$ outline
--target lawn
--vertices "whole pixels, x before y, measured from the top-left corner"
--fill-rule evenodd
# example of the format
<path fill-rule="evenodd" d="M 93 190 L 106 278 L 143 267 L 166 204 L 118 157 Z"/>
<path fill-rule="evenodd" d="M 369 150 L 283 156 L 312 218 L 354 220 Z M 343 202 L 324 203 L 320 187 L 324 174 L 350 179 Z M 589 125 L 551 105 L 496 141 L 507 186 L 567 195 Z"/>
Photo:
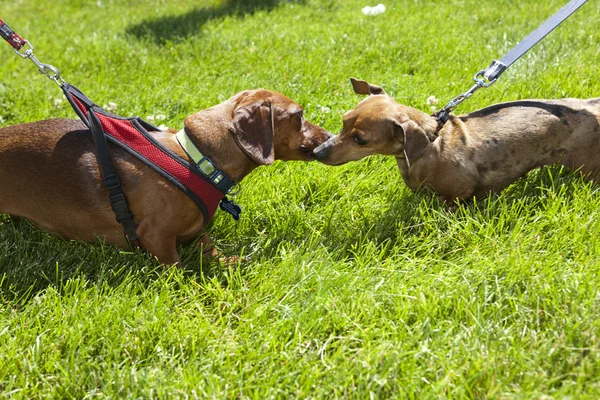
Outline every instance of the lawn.
<path fill-rule="evenodd" d="M 223 254 L 245 256 L 237 266 L 203 262 L 194 246 L 180 246 L 184 268 L 168 270 L 144 254 L 127 253 L 106 245 L 69 242 L 34 229 L 27 221 L 0 216 L 0 398 L 383 398 L 600 398 L 600 188 L 571 172 L 554 167 L 535 170 L 500 194 L 450 210 L 430 194 L 414 194 L 404 185 L 393 158 L 373 157 L 338 167 L 292 161 L 258 169 L 245 179 L 237 200 L 244 210 L 239 223 L 219 211 L 209 230 Z M 348 82 L 351 75 L 383 86 L 398 101 L 429 112 L 428 96 L 436 96 L 439 106 L 471 86 L 473 74 L 498 58 L 563 5 L 564 1 L 510 0 L 386 1 L 387 12 L 373 18 L 361 14 L 365 0 L 193 0 L 99 0 L 95 1 L 35 0 L 0 3 L 0 17 L 35 45 L 38 58 L 61 69 L 64 77 L 101 105 L 113 103 L 121 115 L 165 116 L 154 123 L 181 129 L 184 116 L 218 103 L 243 89 L 263 87 L 283 92 L 304 106 L 307 118 L 335 133 L 341 129 L 341 116 L 360 101 Z M 591 1 L 511 68 L 489 89 L 481 90 L 456 111 L 462 113 L 502 101 L 530 98 L 600 97 L 598 2 Z M 36 72 L 32 64 L 15 56 L 9 46 L 0 42 L 0 126 L 56 117 L 75 117 L 57 86 Z"/>

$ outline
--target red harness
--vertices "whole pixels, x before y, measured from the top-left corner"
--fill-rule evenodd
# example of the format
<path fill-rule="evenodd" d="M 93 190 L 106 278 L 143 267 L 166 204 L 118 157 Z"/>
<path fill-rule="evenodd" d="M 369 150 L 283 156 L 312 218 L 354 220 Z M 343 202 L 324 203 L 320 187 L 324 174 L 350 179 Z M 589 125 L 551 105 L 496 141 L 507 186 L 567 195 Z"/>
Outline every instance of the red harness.
<path fill-rule="evenodd" d="M 207 176 L 199 169 L 160 144 L 149 132 L 161 130 L 138 117 L 126 118 L 111 114 L 96 105 L 75 87 L 69 84 L 62 84 L 62 90 L 80 118 L 92 132 L 96 146 L 98 161 L 102 171 L 105 185 L 109 191 L 109 197 L 118 221 L 123 224 L 126 236 L 133 245 L 139 247 L 139 243 L 135 230 L 136 226 L 121 188 L 120 181 L 112 165 L 108 152 L 107 140 L 125 150 L 164 177 L 185 193 L 196 203 L 203 213 L 205 224 L 210 222 L 220 202 L 222 209 L 231 213 L 235 219 L 239 218 L 240 208 L 226 198 L 227 192 L 236 184 L 220 170 L 215 171 L 221 175 L 217 184 L 210 179 L 215 175 Z"/>

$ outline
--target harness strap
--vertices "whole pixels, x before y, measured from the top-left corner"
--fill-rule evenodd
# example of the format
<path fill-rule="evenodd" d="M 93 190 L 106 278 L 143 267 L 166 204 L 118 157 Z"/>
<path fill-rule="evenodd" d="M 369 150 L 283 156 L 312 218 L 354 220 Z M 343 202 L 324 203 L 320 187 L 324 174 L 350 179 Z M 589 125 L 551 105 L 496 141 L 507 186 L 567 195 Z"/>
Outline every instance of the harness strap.
<path fill-rule="evenodd" d="M 123 226 L 125 235 L 131 246 L 138 248 L 141 247 L 136 231 L 137 227 L 133 219 L 133 216 L 129 209 L 127 201 L 123 192 L 120 180 L 113 166 L 110 156 L 110 152 L 104 131 L 103 131 L 101 123 L 92 109 L 89 113 L 90 130 L 92 133 L 96 147 L 96 154 L 99 166 L 103 176 L 103 183 L 109 193 L 109 199 L 111 207 L 115 214 L 117 221 Z"/>
<path fill-rule="evenodd" d="M 134 221 L 125 196 L 123 192 L 120 180 L 110 157 L 110 151 L 102 125 L 98 117 L 94 111 L 95 104 L 73 86 L 65 83 L 62 88 L 65 95 L 75 110 L 82 121 L 87 125 L 91 132 L 95 143 L 97 160 L 102 173 L 104 186 L 108 190 L 110 204 L 118 222 L 123 226 L 125 237 L 133 248 L 141 248 L 141 244 L 136 232 L 137 227 Z"/>
<path fill-rule="evenodd" d="M 221 208 L 230 213 L 234 218 L 239 217 L 240 208 L 230 201 L 226 201 L 225 195 L 235 183 L 223 172 L 215 167 L 209 159 L 203 155 L 200 164 L 190 163 L 159 143 L 149 132 L 160 130 L 137 117 L 126 118 L 111 114 L 96 105 L 77 88 L 66 83 L 61 86 L 67 98 L 83 122 L 92 130 L 96 124 L 104 136 L 104 142 L 112 143 L 132 155 L 187 194 L 196 204 L 203 214 L 206 224 L 211 220 L 222 199 L 227 204 L 221 204 Z M 98 136 L 98 142 L 103 145 L 102 140 Z M 112 172 L 107 172 L 105 176 L 110 176 Z M 101 149 L 98 154 L 106 152 Z"/>

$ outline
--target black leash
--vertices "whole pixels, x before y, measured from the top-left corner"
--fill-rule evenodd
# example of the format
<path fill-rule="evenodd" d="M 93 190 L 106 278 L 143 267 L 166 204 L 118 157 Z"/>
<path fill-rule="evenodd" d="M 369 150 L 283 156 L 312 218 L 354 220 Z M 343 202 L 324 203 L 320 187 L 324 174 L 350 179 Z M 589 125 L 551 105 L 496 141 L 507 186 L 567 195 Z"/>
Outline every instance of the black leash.
<path fill-rule="evenodd" d="M 486 88 L 494 84 L 503 72 L 571 15 L 587 2 L 587 0 L 572 0 L 562 8 L 519 43 L 504 56 L 499 60 L 495 60 L 484 70 L 479 71 L 474 77 L 475 84 L 466 92 L 455 97 L 440 110 L 432 115 L 438 119 L 438 132 L 448 120 L 450 112 L 461 103 L 468 98 L 477 90 L 482 87 Z"/>

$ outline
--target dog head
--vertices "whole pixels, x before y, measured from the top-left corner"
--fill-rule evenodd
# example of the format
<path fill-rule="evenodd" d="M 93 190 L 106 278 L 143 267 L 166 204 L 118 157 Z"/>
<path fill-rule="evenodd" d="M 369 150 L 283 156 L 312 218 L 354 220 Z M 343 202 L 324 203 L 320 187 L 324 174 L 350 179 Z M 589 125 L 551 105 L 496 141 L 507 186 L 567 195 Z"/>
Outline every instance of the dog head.
<path fill-rule="evenodd" d="M 239 97 L 229 130 L 236 143 L 251 160 L 260 165 L 270 165 L 277 159 L 282 160 L 299 160 L 310 161 L 316 159 L 313 150 L 333 136 L 324 129 L 307 121 L 304 117 L 302 107 L 284 95 L 273 91 L 260 89 Z"/>
<path fill-rule="evenodd" d="M 421 111 L 399 104 L 393 99 L 380 87 L 361 80 L 352 78 L 351 82 L 355 93 L 369 96 L 350 111 L 343 116 L 343 127 L 341 133 L 326 142 L 315 149 L 315 155 L 318 160 L 328 165 L 338 165 L 374 154 L 393 155 L 406 158 L 408 164 L 419 157 L 424 153 L 435 138 L 431 131 L 435 129 L 436 124 L 434 119 Z"/>

